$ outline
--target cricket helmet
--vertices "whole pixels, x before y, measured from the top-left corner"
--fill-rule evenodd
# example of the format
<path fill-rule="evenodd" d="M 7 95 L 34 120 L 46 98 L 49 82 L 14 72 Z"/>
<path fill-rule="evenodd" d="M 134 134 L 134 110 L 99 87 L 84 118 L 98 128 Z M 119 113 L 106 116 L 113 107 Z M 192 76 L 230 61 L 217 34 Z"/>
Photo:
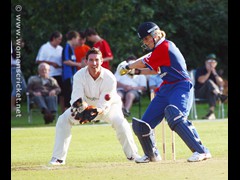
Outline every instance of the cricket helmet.
<path fill-rule="evenodd" d="M 138 35 L 139 38 L 142 39 L 153 32 L 158 29 L 160 29 L 155 23 L 151 22 L 145 22 L 141 24 L 140 24 L 137 31 Z"/>

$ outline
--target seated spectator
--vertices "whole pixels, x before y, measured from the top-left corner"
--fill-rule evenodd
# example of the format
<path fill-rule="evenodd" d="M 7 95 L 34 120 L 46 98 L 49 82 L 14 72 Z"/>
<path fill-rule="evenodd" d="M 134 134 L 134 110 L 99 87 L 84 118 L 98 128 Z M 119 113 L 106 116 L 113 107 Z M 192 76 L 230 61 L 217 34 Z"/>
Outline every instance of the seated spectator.
<path fill-rule="evenodd" d="M 209 112 L 202 118 L 205 119 L 216 119 L 215 116 L 214 112 L 216 105 L 217 100 L 221 100 L 221 102 L 224 102 L 227 98 L 227 96 L 223 94 L 223 92 L 224 82 L 222 78 L 217 72 L 216 68 L 217 64 L 218 64 L 217 59 L 215 54 L 209 54 L 206 58 L 204 66 L 196 69 L 195 82 L 195 97 L 198 98 L 203 98 L 208 99 L 209 108 Z"/>
<path fill-rule="evenodd" d="M 55 78 L 49 76 L 50 67 L 49 64 L 45 63 L 40 63 L 38 66 L 38 75 L 31 76 L 28 81 L 28 85 L 27 88 L 31 98 L 37 105 L 40 109 L 46 124 L 52 123 L 55 118 L 55 114 L 57 111 L 57 104 L 56 97 L 60 92 L 61 90 Z"/>
<path fill-rule="evenodd" d="M 62 38 L 62 33 L 58 31 L 54 31 L 50 36 L 49 41 L 43 44 L 40 48 L 37 55 L 36 59 L 36 63 L 39 64 L 43 62 L 44 62 L 50 65 L 50 71 L 49 76 L 50 76 L 56 79 L 61 89 L 63 88 L 62 81 L 62 53 L 63 47 L 61 46 Z M 58 98 L 59 102 L 62 112 L 65 110 L 64 107 L 64 98 L 62 92 L 58 95 L 59 99 Z"/>
<path fill-rule="evenodd" d="M 127 117 L 131 115 L 130 110 L 132 106 L 133 103 L 139 101 L 140 97 L 140 94 L 146 92 L 147 88 L 147 80 L 145 75 L 133 75 L 129 74 L 124 76 L 120 76 L 117 71 L 116 73 L 115 71 L 115 76 L 117 80 L 117 91 L 121 98 L 123 102 L 123 107 L 122 109 L 125 116 Z M 136 60 L 136 57 L 134 56 L 129 56 L 126 61 L 129 62 Z"/>

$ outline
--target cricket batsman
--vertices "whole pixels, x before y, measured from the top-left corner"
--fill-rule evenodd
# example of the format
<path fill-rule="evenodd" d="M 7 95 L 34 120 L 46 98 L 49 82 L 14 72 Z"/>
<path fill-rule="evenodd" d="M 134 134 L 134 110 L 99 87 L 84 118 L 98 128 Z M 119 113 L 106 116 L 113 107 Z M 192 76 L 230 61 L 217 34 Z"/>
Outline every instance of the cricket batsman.
<path fill-rule="evenodd" d="M 138 28 L 138 36 L 142 42 L 142 47 L 151 52 L 148 55 L 138 59 L 134 63 L 129 64 L 124 61 L 118 65 L 117 69 L 122 76 L 129 73 L 140 74 L 155 74 L 159 73 L 163 81 L 156 93 L 154 98 L 149 105 L 142 117 L 142 119 L 133 118 L 132 127 L 135 134 L 138 138 L 144 152 L 144 155 L 140 158 L 135 159 L 135 163 L 144 163 L 160 161 L 161 157 L 155 143 L 155 137 L 153 129 L 159 124 L 160 124 L 164 117 L 165 117 L 171 130 L 176 132 L 194 154 L 188 158 L 187 162 L 195 162 L 205 160 L 211 158 L 210 152 L 202 143 L 196 129 L 193 125 L 187 118 L 192 105 L 191 100 L 191 96 L 193 85 L 188 74 L 185 60 L 180 51 L 173 42 L 166 39 L 166 35 L 154 22 L 143 22 Z"/>
<path fill-rule="evenodd" d="M 127 120 L 124 117 L 122 110 L 122 102 L 120 97 L 117 93 L 116 87 L 116 79 L 112 72 L 102 66 L 103 60 L 101 51 L 97 48 L 91 48 L 86 55 L 86 62 L 87 66 L 78 71 L 73 78 L 73 89 L 70 102 L 71 106 L 63 114 L 59 116 L 56 126 L 56 130 L 55 143 L 50 164 L 53 165 L 61 165 L 65 164 L 66 158 L 72 135 L 71 134 L 71 129 L 74 124 L 84 124 L 96 119 L 100 119 L 111 124 L 116 133 L 117 138 L 121 145 L 125 155 L 128 160 L 134 160 L 140 157 L 137 152 L 138 150 L 134 140 L 131 127 Z"/>

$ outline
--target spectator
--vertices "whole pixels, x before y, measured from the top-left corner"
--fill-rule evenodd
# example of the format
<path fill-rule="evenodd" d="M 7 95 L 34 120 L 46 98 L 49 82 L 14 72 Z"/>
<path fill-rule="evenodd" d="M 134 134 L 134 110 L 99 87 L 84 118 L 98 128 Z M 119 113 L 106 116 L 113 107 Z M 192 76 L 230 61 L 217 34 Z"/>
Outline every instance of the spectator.
<path fill-rule="evenodd" d="M 205 119 L 216 119 L 215 116 L 214 112 L 216 105 L 216 101 L 220 99 L 223 103 L 227 98 L 227 96 L 223 94 L 224 81 L 223 81 L 222 77 L 218 75 L 216 68 L 217 64 L 217 59 L 215 54 L 209 54 L 206 58 L 204 66 L 196 69 L 195 82 L 195 97 L 198 98 L 204 98 L 208 99 L 209 108 L 209 112 L 202 118 Z"/>
<path fill-rule="evenodd" d="M 57 81 L 61 89 L 63 88 L 62 83 L 62 53 L 63 47 L 60 45 L 62 41 L 62 34 L 58 31 L 54 31 L 50 36 L 50 37 L 49 41 L 42 45 L 39 50 L 36 59 L 36 63 L 39 64 L 43 62 L 44 62 L 50 65 L 50 69 L 49 76 L 55 78 Z M 64 110 L 64 98 L 61 92 L 58 96 L 59 96 L 59 102 L 61 109 L 62 113 Z"/>
<path fill-rule="evenodd" d="M 120 76 L 118 72 L 116 70 L 115 75 L 115 76 L 117 80 L 117 91 L 121 98 L 123 102 L 123 107 L 122 109 L 125 116 L 127 117 L 131 115 L 130 110 L 132 106 L 133 103 L 139 101 L 140 97 L 140 93 L 141 94 L 147 91 L 147 80 L 145 75 L 133 75 L 129 74 L 125 76 Z M 130 63 L 135 61 L 137 57 L 133 56 L 129 56 L 126 60 L 126 62 Z"/>
<path fill-rule="evenodd" d="M 87 52 L 90 48 L 89 46 L 85 44 L 86 40 L 86 37 L 84 32 L 80 31 L 79 33 L 80 37 L 79 44 L 75 49 L 74 51 L 76 56 L 76 62 L 81 63 L 82 65 L 81 67 L 77 67 L 77 70 L 80 70 L 82 66 L 83 68 L 85 65 L 84 61 L 85 59 L 86 54 Z"/>
<path fill-rule="evenodd" d="M 139 157 L 137 152 L 138 150 L 134 140 L 130 126 L 128 122 L 124 117 L 121 111 L 121 100 L 116 91 L 116 79 L 112 73 L 108 70 L 100 66 L 103 62 L 102 55 L 100 50 L 96 48 L 91 48 L 88 52 L 86 56 L 86 62 L 87 66 L 78 71 L 74 76 L 73 81 L 73 89 L 71 99 L 71 105 L 75 104 L 80 98 L 85 102 L 86 106 L 96 106 L 95 110 L 98 112 L 97 118 L 103 119 L 106 122 L 110 123 L 112 128 L 115 130 L 117 139 L 121 145 L 126 158 L 129 160 L 133 160 Z M 79 120 L 76 120 L 71 111 L 73 106 L 67 109 L 58 119 L 56 126 L 56 130 L 55 143 L 50 164 L 53 165 L 64 165 L 66 160 L 67 154 L 71 140 L 71 129 L 73 125 L 79 124 Z M 105 98 L 106 94 L 110 94 L 110 99 Z M 85 106 L 80 106 L 80 109 Z"/>
<path fill-rule="evenodd" d="M 11 100 L 11 111 L 16 111 L 16 104 L 18 101 L 16 97 L 18 91 L 21 94 L 23 94 L 26 90 L 27 87 L 25 79 L 21 70 L 21 63 L 20 63 L 22 59 L 20 59 L 20 52 L 16 53 L 16 46 L 21 47 L 19 48 L 24 48 L 24 41 L 21 39 L 17 39 L 19 40 L 15 43 L 13 45 L 11 40 L 11 81 L 12 85 Z"/>
<path fill-rule="evenodd" d="M 38 66 L 38 75 L 31 76 L 28 81 L 28 86 L 27 88 L 31 98 L 38 106 L 42 113 L 46 124 L 52 123 L 55 118 L 55 115 L 57 111 L 57 106 L 56 97 L 60 92 L 61 90 L 55 78 L 49 76 L 50 69 L 50 65 L 46 63 L 40 63 Z"/>
<path fill-rule="evenodd" d="M 110 70 L 111 70 L 110 61 L 114 60 L 113 59 L 113 55 L 110 47 L 107 41 L 99 36 L 95 29 L 89 28 L 85 30 L 85 32 L 87 40 L 88 41 L 92 43 L 93 43 L 93 47 L 99 48 L 102 53 L 103 58 L 103 62 L 102 66 Z"/>
<path fill-rule="evenodd" d="M 74 51 L 75 48 L 79 43 L 80 36 L 78 32 L 76 31 L 69 31 L 66 36 L 67 40 L 66 44 L 62 52 L 63 70 L 63 86 L 62 91 L 64 98 L 64 110 L 70 107 L 70 103 L 72 88 L 72 80 L 73 76 L 76 72 L 77 71 L 77 67 L 81 67 L 81 63 L 76 62 L 76 57 Z"/>

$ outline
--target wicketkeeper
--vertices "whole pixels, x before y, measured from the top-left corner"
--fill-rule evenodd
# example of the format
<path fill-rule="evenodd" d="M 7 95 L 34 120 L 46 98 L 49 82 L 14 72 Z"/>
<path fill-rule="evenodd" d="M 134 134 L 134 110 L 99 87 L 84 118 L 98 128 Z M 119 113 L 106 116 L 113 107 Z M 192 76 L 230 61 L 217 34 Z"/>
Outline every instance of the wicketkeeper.
<path fill-rule="evenodd" d="M 73 89 L 70 102 L 71 106 L 59 117 L 56 126 L 56 130 L 55 143 L 50 164 L 55 165 L 64 165 L 71 139 L 71 127 L 75 124 L 82 124 L 90 122 L 93 120 L 100 119 L 111 124 L 116 133 L 117 138 L 122 146 L 124 153 L 129 160 L 133 160 L 140 157 L 137 152 L 138 150 L 134 140 L 131 127 L 128 122 L 124 117 L 122 110 L 122 101 L 116 90 L 116 79 L 112 72 L 102 67 L 103 60 L 101 51 L 96 48 L 92 48 L 87 52 L 86 61 L 87 66 L 78 71 L 73 78 Z M 107 93 L 109 98 L 105 98 Z"/>
<path fill-rule="evenodd" d="M 190 162 L 201 161 L 212 157 L 209 151 L 202 143 L 196 129 L 193 125 L 187 118 L 192 104 L 191 100 L 192 86 L 193 86 L 187 71 L 185 59 L 174 43 L 164 38 L 166 35 L 154 22 L 143 22 L 138 28 L 138 35 L 142 42 L 142 47 L 153 52 L 146 56 L 141 58 L 130 64 L 126 63 L 125 61 L 120 64 L 117 69 L 122 76 L 129 73 L 142 74 L 155 74 L 159 73 L 163 81 L 154 98 L 151 102 L 143 115 L 142 119 L 133 118 L 132 126 L 134 132 L 138 138 L 144 152 L 144 156 L 135 160 L 138 163 L 146 163 L 150 161 L 160 161 L 161 157 L 155 143 L 155 136 L 153 130 L 163 119 L 165 117 L 171 130 L 175 131 L 194 154 L 187 160 Z"/>

